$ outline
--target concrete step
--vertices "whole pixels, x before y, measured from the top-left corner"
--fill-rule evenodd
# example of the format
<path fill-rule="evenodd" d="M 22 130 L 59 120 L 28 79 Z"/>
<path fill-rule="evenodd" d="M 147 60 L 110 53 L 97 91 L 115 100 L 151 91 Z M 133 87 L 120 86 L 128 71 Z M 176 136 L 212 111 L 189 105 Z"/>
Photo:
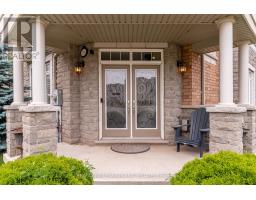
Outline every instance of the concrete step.
<path fill-rule="evenodd" d="M 94 177 L 94 184 L 97 185 L 168 185 L 169 175 L 167 174 L 95 174 Z"/>
<path fill-rule="evenodd" d="M 135 144 L 133 143 L 142 144 L 168 144 L 169 142 L 168 140 L 156 139 L 105 139 L 105 138 L 101 140 L 94 142 L 97 144 L 113 144 L 126 143 L 130 143 Z"/>

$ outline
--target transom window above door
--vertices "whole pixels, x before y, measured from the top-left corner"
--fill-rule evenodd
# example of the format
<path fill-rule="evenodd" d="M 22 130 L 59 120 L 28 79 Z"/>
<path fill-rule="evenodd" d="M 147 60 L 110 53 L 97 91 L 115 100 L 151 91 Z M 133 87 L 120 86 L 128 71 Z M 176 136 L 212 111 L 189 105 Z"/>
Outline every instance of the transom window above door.
<path fill-rule="evenodd" d="M 101 61 L 150 61 L 161 61 L 162 57 L 162 52 L 160 51 L 138 51 L 130 51 L 126 50 L 122 51 L 108 51 L 102 50 L 100 56 Z"/>
<path fill-rule="evenodd" d="M 128 52 L 120 52 L 112 51 L 114 52 L 106 51 L 102 51 L 101 54 L 101 60 L 110 61 L 129 61 L 130 59 L 130 53 Z"/>

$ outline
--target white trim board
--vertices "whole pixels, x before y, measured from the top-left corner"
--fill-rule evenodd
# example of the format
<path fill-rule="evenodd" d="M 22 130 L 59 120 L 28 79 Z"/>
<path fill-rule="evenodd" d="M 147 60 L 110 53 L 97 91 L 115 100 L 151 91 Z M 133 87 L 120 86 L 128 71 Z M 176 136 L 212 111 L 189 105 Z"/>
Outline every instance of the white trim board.
<path fill-rule="evenodd" d="M 149 48 L 156 49 L 168 48 L 168 43 L 135 43 L 137 42 L 131 43 L 120 42 L 114 43 L 100 42 L 96 42 L 95 44 L 94 42 L 92 46 L 95 48 L 114 48 L 110 50 L 114 50 L 119 51 L 123 49 L 130 49 L 134 50 L 138 48 L 140 49 L 149 50 Z"/>

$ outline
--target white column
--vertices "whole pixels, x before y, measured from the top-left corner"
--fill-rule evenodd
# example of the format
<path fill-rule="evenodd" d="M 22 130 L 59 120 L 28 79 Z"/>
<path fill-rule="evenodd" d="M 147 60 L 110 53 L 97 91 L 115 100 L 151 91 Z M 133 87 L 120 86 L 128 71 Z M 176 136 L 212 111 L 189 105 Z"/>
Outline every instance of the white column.
<path fill-rule="evenodd" d="M 38 18 L 33 22 L 32 27 L 33 30 L 32 35 L 33 47 L 35 47 L 35 50 L 31 53 L 33 54 L 32 63 L 32 104 L 37 104 L 41 105 L 43 104 L 47 104 L 46 87 L 46 83 L 45 62 L 45 29 L 46 25 L 45 21 L 40 20 L 40 18 Z"/>
<path fill-rule="evenodd" d="M 22 48 L 18 48 L 20 49 L 14 49 L 13 52 L 13 101 L 12 105 L 16 105 L 23 104 L 24 102 L 24 83 L 23 64 L 23 53 Z"/>
<path fill-rule="evenodd" d="M 229 17 L 216 21 L 219 27 L 219 40 L 220 62 L 220 100 L 219 105 L 224 106 L 232 106 L 234 105 L 233 100 L 233 24 L 235 21 L 233 17 Z"/>
<path fill-rule="evenodd" d="M 240 71 L 239 78 L 239 103 L 242 104 L 249 104 L 249 84 L 248 80 L 249 72 L 248 68 L 249 60 L 249 41 L 244 41 L 239 44 L 239 66 L 240 68 L 239 73 Z"/>

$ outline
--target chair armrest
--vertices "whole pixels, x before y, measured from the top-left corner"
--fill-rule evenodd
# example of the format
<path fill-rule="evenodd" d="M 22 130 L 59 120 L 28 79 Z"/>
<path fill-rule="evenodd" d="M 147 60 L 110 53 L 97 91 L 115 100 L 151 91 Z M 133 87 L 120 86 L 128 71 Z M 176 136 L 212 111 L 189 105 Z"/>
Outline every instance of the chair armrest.
<path fill-rule="evenodd" d="M 251 130 L 248 128 L 243 128 L 243 133 L 245 134 L 249 132 Z"/>
<path fill-rule="evenodd" d="M 184 124 L 182 125 L 178 125 L 172 127 L 175 129 L 180 128 L 186 126 L 190 126 L 190 124 Z"/>
<path fill-rule="evenodd" d="M 206 129 L 200 129 L 200 133 L 202 134 L 207 133 L 211 130 L 208 128 Z"/>

